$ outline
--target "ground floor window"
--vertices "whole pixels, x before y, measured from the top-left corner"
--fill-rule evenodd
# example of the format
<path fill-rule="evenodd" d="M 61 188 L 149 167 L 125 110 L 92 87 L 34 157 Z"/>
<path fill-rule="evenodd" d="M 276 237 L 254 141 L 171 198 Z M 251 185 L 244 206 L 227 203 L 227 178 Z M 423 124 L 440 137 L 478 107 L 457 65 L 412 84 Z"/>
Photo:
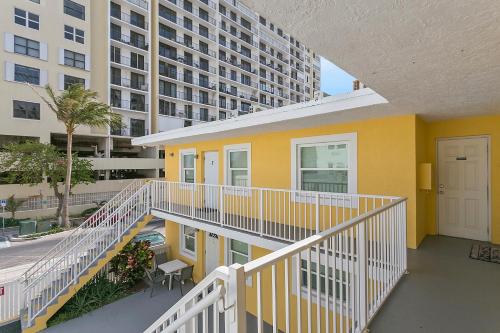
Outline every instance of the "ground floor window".
<path fill-rule="evenodd" d="M 228 261 L 230 265 L 236 263 L 243 265 L 250 261 L 249 245 L 243 242 L 231 239 L 228 242 Z"/>
<path fill-rule="evenodd" d="M 192 259 L 196 260 L 196 229 L 188 226 L 181 226 L 181 253 L 186 256 Z"/>

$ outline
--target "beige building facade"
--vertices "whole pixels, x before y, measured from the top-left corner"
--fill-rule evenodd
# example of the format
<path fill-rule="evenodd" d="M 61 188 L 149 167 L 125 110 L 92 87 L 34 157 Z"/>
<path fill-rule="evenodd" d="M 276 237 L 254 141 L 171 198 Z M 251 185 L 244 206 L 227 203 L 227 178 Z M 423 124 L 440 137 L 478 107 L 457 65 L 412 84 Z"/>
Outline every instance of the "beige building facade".
<path fill-rule="evenodd" d="M 66 140 L 64 127 L 25 82 L 29 83 L 42 94 L 44 85 L 50 84 L 58 93 L 76 82 L 98 92 L 100 100 L 111 105 L 114 111 L 122 115 L 123 128 L 115 130 L 79 127 L 74 138 L 73 149 L 81 157 L 90 158 L 96 171 L 96 184 L 75 189 L 80 193 L 113 193 L 131 179 L 164 176 L 163 152 L 156 149 L 131 145 L 131 138 L 231 117 L 266 109 L 311 100 L 320 86 L 320 57 L 303 44 L 239 1 L 227 0 L 110 0 L 102 1 L 80 0 L 5 0 L 0 3 L 0 46 L 1 77 L 0 87 L 0 147 L 6 143 L 31 140 L 54 144 L 61 150 L 65 150 Z M 44 187 L 16 187 L 0 183 L 0 199 L 15 193 L 19 197 L 38 197 L 44 203 L 50 195 Z"/>

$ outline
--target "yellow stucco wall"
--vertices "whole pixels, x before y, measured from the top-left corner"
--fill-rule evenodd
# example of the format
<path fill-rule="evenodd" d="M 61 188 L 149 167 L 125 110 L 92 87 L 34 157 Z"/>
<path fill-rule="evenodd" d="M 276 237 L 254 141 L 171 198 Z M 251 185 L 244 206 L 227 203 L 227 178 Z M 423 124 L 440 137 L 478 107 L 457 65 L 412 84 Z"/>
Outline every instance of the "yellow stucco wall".
<path fill-rule="evenodd" d="M 245 136 L 234 138 L 166 147 L 166 176 L 168 180 L 179 181 L 179 149 L 195 148 L 199 156 L 196 162 L 196 181 L 203 183 L 203 153 L 207 151 L 219 151 L 219 182 L 223 182 L 224 172 L 223 153 L 225 145 L 251 143 L 251 186 L 289 189 L 291 185 L 291 139 L 324 135 L 350 133 L 357 132 L 358 152 L 358 193 L 403 196 L 408 198 L 408 247 L 416 248 L 425 234 L 416 235 L 416 230 L 425 230 L 424 220 L 419 220 L 424 226 L 417 229 L 416 198 L 416 172 L 417 164 L 415 154 L 416 127 L 417 119 L 412 115 L 391 117 L 306 129 L 258 134 L 253 136 Z"/>
<path fill-rule="evenodd" d="M 455 137 L 486 135 L 490 136 L 490 173 L 491 197 L 490 201 L 491 209 L 491 239 L 493 243 L 500 243 L 500 206 L 498 202 L 500 195 L 500 115 L 490 115 L 492 116 L 469 117 L 443 121 L 431 122 L 427 124 L 426 147 L 426 152 L 427 160 L 431 162 L 433 166 L 434 175 L 433 180 L 433 191 L 427 195 L 426 202 L 428 208 L 426 212 L 426 232 L 429 234 L 437 234 L 436 203 L 436 143 L 438 138 Z"/>

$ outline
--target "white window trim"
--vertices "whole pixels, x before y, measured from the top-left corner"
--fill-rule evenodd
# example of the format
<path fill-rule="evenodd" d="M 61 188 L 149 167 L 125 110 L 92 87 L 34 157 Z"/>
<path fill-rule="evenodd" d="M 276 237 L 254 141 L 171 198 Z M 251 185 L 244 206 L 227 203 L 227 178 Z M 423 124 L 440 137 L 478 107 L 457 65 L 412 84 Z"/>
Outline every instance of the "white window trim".
<path fill-rule="evenodd" d="M 197 260 L 197 250 L 198 234 L 199 233 L 195 232 L 194 237 L 194 245 L 195 247 L 194 252 L 190 250 L 188 250 L 185 246 L 184 229 L 187 225 L 180 225 L 180 230 L 179 234 L 180 238 L 180 254 L 196 262 Z"/>
<path fill-rule="evenodd" d="M 298 146 L 305 144 L 326 143 L 348 143 L 348 163 L 349 167 L 348 180 L 348 194 L 357 194 L 357 176 L 358 172 L 357 163 L 357 133 L 353 133 L 337 134 L 311 137 L 297 138 L 291 140 L 291 184 L 293 190 L 300 190 L 300 187 L 298 183 Z"/>
<path fill-rule="evenodd" d="M 251 187 L 252 184 L 251 179 L 251 162 L 252 158 L 251 151 L 251 143 L 243 143 L 245 144 L 240 144 L 228 145 L 224 146 L 224 184 L 229 186 L 230 182 L 229 179 L 230 175 L 229 170 L 229 152 L 236 151 L 247 151 L 247 160 L 248 166 L 247 164 L 248 174 L 248 182 L 247 187 Z"/>
<path fill-rule="evenodd" d="M 231 238 L 225 237 L 224 238 L 224 263 L 227 267 L 233 264 L 231 260 L 230 249 L 230 244 Z M 252 261 L 252 245 L 249 243 L 243 242 L 248 245 L 248 262 Z M 247 286 L 251 287 L 252 285 L 252 278 L 251 276 L 247 278 L 246 282 Z"/>
<path fill-rule="evenodd" d="M 183 149 L 179 150 L 179 179 L 180 183 L 185 181 L 184 177 L 183 166 L 183 156 L 191 154 L 195 155 L 194 162 L 194 183 L 196 183 L 197 170 L 196 155 L 196 149 L 194 148 L 191 148 L 187 149 Z"/>

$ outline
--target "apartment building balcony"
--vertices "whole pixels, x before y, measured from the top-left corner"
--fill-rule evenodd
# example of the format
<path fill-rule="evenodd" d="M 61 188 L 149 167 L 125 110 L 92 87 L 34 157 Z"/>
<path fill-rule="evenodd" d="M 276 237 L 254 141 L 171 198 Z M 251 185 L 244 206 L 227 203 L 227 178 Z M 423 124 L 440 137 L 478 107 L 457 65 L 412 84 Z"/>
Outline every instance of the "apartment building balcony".
<path fill-rule="evenodd" d="M 135 59 L 125 56 L 124 57 L 123 55 L 119 57 L 115 56 L 111 56 L 110 60 L 112 63 L 121 65 L 125 68 L 127 69 L 136 70 L 144 72 L 148 72 L 149 68 L 149 63 L 145 61 L 143 62 L 139 62 Z"/>
<path fill-rule="evenodd" d="M 125 137 L 139 137 L 150 134 L 149 133 L 149 129 L 141 127 L 136 127 L 132 127 L 122 128 L 112 129 L 110 133 L 112 136 Z"/>
<path fill-rule="evenodd" d="M 136 90 L 144 92 L 148 92 L 149 88 L 148 84 L 144 82 L 139 81 L 135 81 L 125 77 L 121 77 L 123 78 L 112 78 L 111 80 L 111 84 L 114 85 L 122 87 Z"/>
<path fill-rule="evenodd" d="M 266 60 L 260 59 L 259 62 L 261 65 L 265 66 L 276 73 L 278 75 L 283 75 L 288 76 L 288 71 L 284 70 L 282 66 L 276 65 L 272 62 L 267 62 Z"/>
<path fill-rule="evenodd" d="M 259 17 L 258 16 L 255 12 L 245 5 L 239 1 L 235 0 L 223 0 L 224 3 L 240 11 L 250 19 L 256 21 L 258 21 Z"/>
<path fill-rule="evenodd" d="M 253 35 L 249 35 L 249 38 L 245 37 L 245 35 L 243 35 L 241 31 L 228 30 L 227 25 L 223 24 L 223 22 L 219 22 L 219 27 L 221 31 L 226 33 L 231 36 L 235 37 L 244 42 L 249 46 L 252 47 L 258 47 L 258 43 L 253 39 Z"/>
<path fill-rule="evenodd" d="M 213 58 L 217 58 L 217 52 L 207 47 L 203 47 L 196 43 L 194 43 L 190 40 L 180 36 L 164 33 L 160 30 L 160 38 L 164 38 L 170 41 L 172 41 L 176 43 L 181 46 L 186 47 L 190 49 L 200 53 L 203 55 L 207 55 Z"/>
<path fill-rule="evenodd" d="M 148 51 L 149 49 L 149 45 L 147 41 L 141 38 L 135 38 L 125 34 L 112 31 L 111 34 L 111 39 L 118 42 L 134 47 L 143 51 Z"/>
<path fill-rule="evenodd" d="M 249 73 L 257 76 L 257 71 L 256 69 L 251 67 L 243 66 L 242 63 L 237 61 L 237 59 L 226 58 L 224 57 L 219 57 L 219 61 L 220 60 L 226 63 L 239 69 Z"/>
<path fill-rule="evenodd" d="M 217 9 L 217 5 L 214 1 L 208 0 L 201 0 L 199 1 L 204 4 L 209 7 L 208 8 L 216 11 Z"/>
<path fill-rule="evenodd" d="M 141 0 L 126 0 L 127 2 L 140 8 L 145 11 L 149 11 L 149 5 L 147 1 Z"/>
<path fill-rule="evenodd" d="M 190 2 L 185 2 L 182 0 L 166 0 L 161 2 L 168 5 L 174 7 L 174 10 L 180 9 L 183 13 L 187 13 L 191 17 L 205 21 L 212 25 L 212 26 L 216 26 L 216 19 L 212 16 L 201 11 L 200 11 L 199 7 L 195 6 Z"/>
<path fill-rule="evenodd" d="M 249 33 L 256 34 L 258 33 L 258 29 L 253 25 L 248 26 L 246 25 L 234 18 L 229 15 L 228 16 L 226 11 L 226 13 L 224 13 L 219 10 L 219 12 L 221 15 L 223 17 L 238 25 L 238 27 L 239 27 L 245 30 Z"/>
<path fill-rule="evenodd" d="M 149 112 L 149 105 L 144 103 L 138 103 L 137 101 L 133 101 L 121 99 L 114 99 L 112 98 L 110 103 L 112 107 L 130 111 Z"/>
<path fill-rule="evenodd" d="M 163 110 L 165 111 L 160 110 L 159 115 L 164 116 L 179 118 L 186 120 L 193 120 L 201 122 L 206 122 L 213 121 L 217 120 L 215 116 L 203 113 L 190 111 L 181 109 L 170 109 L 168 110 Z"/>
<path fill-rule="evenodd" d="M 160 12 L 160 21 L 165 22 L 170 25 L 171 25 L 175 28 L 180 28 L 184 30 L 193 33 L 197 38 L 201 37 L 205 39 L 209 40 L 209 42 L 215 42 L 217 37 L 213 34 L 199 29 L 199 24 L 198 26 L 194 24 L 196 22 L 189 22 L 179 17 L 166 14 L 163 17 Z"/>
<path fill-rule="evenodd" d="M 241 46 L 236 45 L 229 43 L 224 40 L 219 39 L 219 45 L 223 47 L 224 49 L 237 54 L 240 56 L 244 57 L 249 60 L 257 62 L 258 61 L 258 57 L 256 55 L 252 55 L 251 50 L 249 54 L 241 48 Z"/>
<path fill-rule="evenodd" d="M 278 57 L 277 53 L 273 52 L 272 53 L 270 48 L 269 48 L 264 44 L 259 44 L 259 50 L 262 52 L 266 53 L 266 55 L 270 56 L 274 59 L 272 60 L 276 60 L 282 63 L 285 67 L 288 66 L 290 60 Z"/>
<path fill-rule="evenodd" d="M 147 32 L 149 29 L 149 23 L 144 20 L 139 20 L 134 18 L 129 14 L 122 11 L 115 10 L 111 7 L 110 15 L 112 19 L 116 19 L 120 22 L 124 22 L 128 24 L 129 28 L 135 29 L 139 28 L 141 32 Z"/>
<path fill-rule="evenodd" d="M 231 96 L 229 97 L 234 97 L 244 99 L 250 101 L 256 102 L 258 101 L 258 97 L 254 95 L 239 91 L 230 89 L 231 88 L 224 88 L 220 86 L 219 87 L 219 92 L 229 95 Z"/>
<path fill-rule="evenodd" d="M 241 85 L 245 87 L 250 87 L 256 89 L 258 89 L 258 83 L 254 81 L 245 79 L 243 79 L 243 77 L 239 75 L 234 75 L 230 73 L 223 72 L 219 70 L 219 78 L 225 80 L 231 81 L 231 83 L 235 83 Z"/>
<path fill-rule="evenodd" d="M 217 102 L 213 99 L 209 98 L 205 98 L 199 95 L 193 94 L 186 94 L 185 92 L 181 91 L 176 91 L 172 92 L 160 92 L 160 97 L 163 97 L 176 99 L 196 104 L 211 106 L 215 107 Z"/>
<path fill-rule="evenodd" d="M 210 74 L 217 75 L 217 69 L 213 66 L 202 66 L 200 62 L 196 60 L 189 60 L 184 57 L 185 56 L 175 54 L 163 53 L 162 54 L 161 50 L 159 55 L 161 59 L 165 59 L 169 62 L 174 62 L 172 63 L 178 64 L 189 67 L 199 70 L 204 71 Z"/>

